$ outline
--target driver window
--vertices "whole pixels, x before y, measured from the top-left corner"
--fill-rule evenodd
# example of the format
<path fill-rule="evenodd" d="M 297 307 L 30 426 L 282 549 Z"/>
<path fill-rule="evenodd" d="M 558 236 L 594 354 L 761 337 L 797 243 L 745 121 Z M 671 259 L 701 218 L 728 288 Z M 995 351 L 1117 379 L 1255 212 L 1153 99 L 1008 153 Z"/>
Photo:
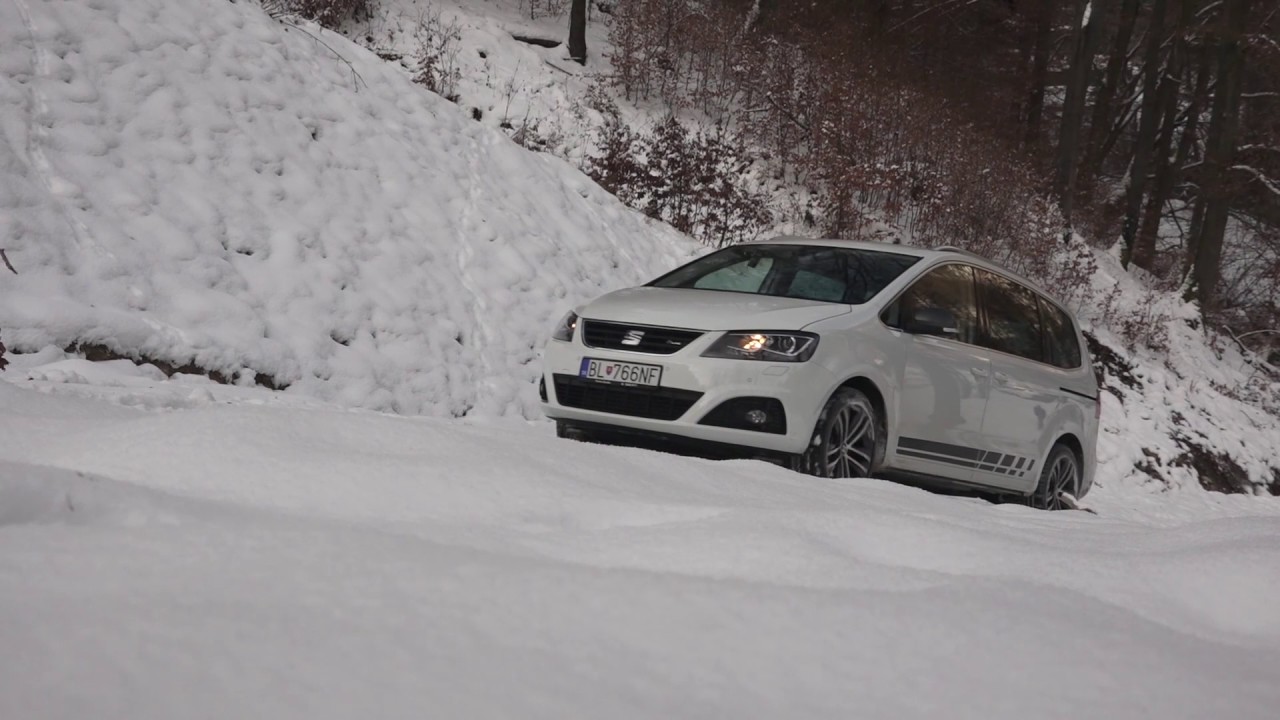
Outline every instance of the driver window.
<path fill-rule="evenodd" d="M 933 307 L 949 311 L 956 319 L 958 333 L 955 339 L 972 344 L 976 337 L 977 316 L 972 268 L 966 265 L 948 264 L 931 270 L 917 281 L 901 295 L 888 312 L 886 322 L 895 327 L 904 328 L 918 309 Z"/>

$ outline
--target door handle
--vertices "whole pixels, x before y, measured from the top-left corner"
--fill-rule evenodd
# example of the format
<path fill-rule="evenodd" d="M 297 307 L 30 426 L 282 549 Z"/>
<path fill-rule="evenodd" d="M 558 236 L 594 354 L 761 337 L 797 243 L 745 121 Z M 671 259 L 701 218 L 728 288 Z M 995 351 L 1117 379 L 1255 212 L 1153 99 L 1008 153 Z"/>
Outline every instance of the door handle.
<path fill-rule="evenodd" d="M 976 378 L 984 378 L 988 377 L 988 371 L 981 367 L 977 366 L 973 366 L 971 369 L 971 374 Z"/>
<path fill-rule="evenodd" d="M 1008 385 L 1011 381 L 1011 377 L 1007 373 L 1001 372 L 995 372 L 994 377 L 997 382 L 1003 385 Z"/>

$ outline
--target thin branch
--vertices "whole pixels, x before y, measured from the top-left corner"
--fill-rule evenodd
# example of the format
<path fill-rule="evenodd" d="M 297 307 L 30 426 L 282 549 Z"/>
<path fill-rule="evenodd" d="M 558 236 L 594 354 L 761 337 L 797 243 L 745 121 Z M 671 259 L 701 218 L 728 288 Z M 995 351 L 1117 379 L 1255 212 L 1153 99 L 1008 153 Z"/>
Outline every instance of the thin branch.
<path fill-rule="evenodd" d="M 1215 9 L 1221 5 L 1221 0 L 1217 1 L 1209 4 L 1199 10 L 1194 16 L 1198 18 L 1203 16 L 1210 11 Z"/>
<path fill-rule="evenodd" d="M 1255 144 L 1246 144 L 1248 145 L 1243 145 L 1237 148 L 1237 152 L 1258 151 L 1265 151 L 1277 153 L 1280 153 L 1280 147 L 1267 145 Z"/>
<path fill-rule="evenodd" d="M 1280 198 L 1280 184 L 1265 175 L 1259 171 L 1249 166 L 1243 165 L 1233 165 L 1228 169 L 1244 171 L 1249 174 L 1262 183 L 1270 192 Z"/>
<path fill-rule="evenodd" d="M 936 5 L 929 6 L 910 17 L 896 24 L 888 29 L 889 33 L 893 32 L 936 10 L 940 10 L 948 5 L 955 4 L 961 4 L 961 6 L 966 6 L 975 4 L 977 0 L 946 0 Z"/>
<path fill-rule="evenodd" d="M 287 16 L 282 16 L 277 20 L 285 25 L 297 29 L 309 37 L 315 42 L 326 49 L 340 61 L 346 65 L 356 82 L 356 88 L 358 92 L 360 84 L 368 88 L 368 84 L 356 70 L 350 60 L 349 60 L 317 35 L 306 28 L 301 26 L 295 18 Z"/>
<path fill-rule="evenodd" d="M 785 118 L 803 130 L 807 133 L 811 132 L 810 126 L 806 123 L 801 121 L 791 112 L 777 103 L 773 98 L 771 92 L 764 95 L 765 100 L 776 110 L 782 114 Z"/>

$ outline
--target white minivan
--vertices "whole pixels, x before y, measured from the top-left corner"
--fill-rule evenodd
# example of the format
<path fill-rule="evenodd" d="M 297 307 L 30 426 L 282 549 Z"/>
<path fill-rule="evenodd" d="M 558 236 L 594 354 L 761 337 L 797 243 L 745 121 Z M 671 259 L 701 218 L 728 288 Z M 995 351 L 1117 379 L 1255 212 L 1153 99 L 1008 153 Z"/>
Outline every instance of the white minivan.
<path fill-rule="evenodd" d="M 735 245 L 707 254 L 643 286 L 612 292 L 566 314 L 546 346 L 541 391 L 546 415 L 555 420 L 560 436 L 606 441 L 636 439 L 687 445 L 721 456 L 768 457 L 821 477 L 885 476 L 929 483 L 953 484 L 1026 497 L 1031 504 L 1050 510 L 1072 505 L 1091 488 L 1099 411 L 1098 387 L 1085 344 L 1072 314 L 1025 279 L 965 251 L 834 240 L 779 238 L 768 241 Z"/>

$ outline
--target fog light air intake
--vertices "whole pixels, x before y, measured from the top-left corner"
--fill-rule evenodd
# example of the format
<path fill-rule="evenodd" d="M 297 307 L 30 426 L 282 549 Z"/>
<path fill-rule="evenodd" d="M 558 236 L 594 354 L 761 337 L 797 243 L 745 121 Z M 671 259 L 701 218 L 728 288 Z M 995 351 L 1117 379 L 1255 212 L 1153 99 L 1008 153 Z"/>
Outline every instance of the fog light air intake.
<path fill-rule="evenodd" d="M 775 434 L 786 434 L 786 423 L 785 412 L 782 404 L 778 399 L 761 397 L 739 397 L 723 402 L 703 417 L 699 424 Z M 764 417 L 762 423 L 760 419 L 761 412 Z"/>

